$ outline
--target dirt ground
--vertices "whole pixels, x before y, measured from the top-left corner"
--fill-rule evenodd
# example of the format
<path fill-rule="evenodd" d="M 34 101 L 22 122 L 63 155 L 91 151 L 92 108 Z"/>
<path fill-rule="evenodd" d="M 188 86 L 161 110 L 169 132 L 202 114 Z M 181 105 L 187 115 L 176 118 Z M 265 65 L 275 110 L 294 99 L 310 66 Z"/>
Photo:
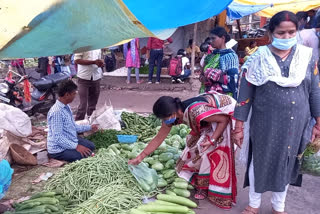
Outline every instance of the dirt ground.
<path fill-rule="evenodd" d="M 147 90 L 143 91 L 129 90 L 105 90 L 101 92 L 98 107 L 110 102 L 116 110 L 125 109 L 143 113 L 152 111 L 153 104 L 159 97 L 164 95 L 176 97 L 179 97 L 183 100 L 193 96 L 197 95 L 197 90 L 191 91 L 190 90 L 172 91 L 165 90 L 167 86 L 164 84 L 161 86 L 164 90 L 153 91 Z M 286 207 L 286 211 L 290 214 L 320 214 L 320 205 L 319 201 L 320 197 L 320 177 L 304 176 L 303 186 L 302 188 L 290 187 L 288 193 Z M 16 198 L 26 196 L 44 187 L 44 182 L 34 185 L 30 182 L 43 172 L 57 172 L 57 169 L 42 167 L 36 167 L 31 170 L 22 172 L 15 176 L 12 184 L 6 196 L 6 199 Z M 243 166 L 237 164 L 238 186 L 238 192 L 237 203 L 231 211 L 224 211 L 212 205 L 206 200 L 200 201 L 199 208 L 195 210 L 197 214 L 207 214 L 212 213 L 221 214 L 225 213 L 238 214 L 243 210 L 248 203 L 248 188 L 244 189 L 242 187 L 245 170 Z M 270 202 L 271 194 L 267 193 L 263 195 L 262 204 L 260 212 L 262 214 L 271 214 L 271 206 Z M 79 100 L 78 96 L 75 101 L 71 105 L 72 109 L 76 110 Z"/>

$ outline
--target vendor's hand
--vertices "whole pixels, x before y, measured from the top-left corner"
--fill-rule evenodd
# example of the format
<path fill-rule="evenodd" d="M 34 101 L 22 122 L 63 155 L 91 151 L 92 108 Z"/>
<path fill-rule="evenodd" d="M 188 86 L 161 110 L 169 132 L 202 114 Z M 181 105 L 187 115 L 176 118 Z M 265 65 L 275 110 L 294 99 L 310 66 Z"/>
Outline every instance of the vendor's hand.
<path fill-rule="evenodd" d="M 210 148 L 210 146 L 212 146 L 211 142 L 208 140 L 206 141 L 201 144 L 202 148 L 201 153 L 205 152 L 206 150 Z"/>
<path fill-rule="evenodd" d="M 140 155 L 137 156 L 137 157 L 133 159 L 128 161 L 128 164 L 131 165 L 136 165 L 140 164 L 143 160 L 144 158 Z"/>
<path fill-rule="evenodd" d="M 102 60 L 98 59 L 99 60 L 95 60 L 95 64 L 99 67 L 103 67 L 104 66 L 104 62 Z"/>
<path fill-rule="evenodd" d="M 92 124 L 91 126 L 91 130 L 94 132 L 98 131 L 99 128 L 97 124 Z"/>
<path fill-rule="evenodd" d="M 320 136 L 320 129 L 319 131 L 320 126 L 319 125 L 315 125 L 312 130 L 312 135 L 311 142 L 313 142 L 315 138 L 319 138 Z"/>
<path fill-rule="evenodd" d="M 241 147 L 243 143 L 244 134 L 243 133 L 243 129 L 234 129 L 236 130 L 232 130 L 231 136 L 232 134 L 231 138 L 234 144 L 236 144 L 241 150 Z"/>
<path fill-rule="evenodd" d="M 92 151 L 88 148 L 79 144 L 78 144 L 76 148 L 76 152 L 77 150 L 81 155 L 83 157 L 87 157 L 91 155 L 92 153 Z"/>

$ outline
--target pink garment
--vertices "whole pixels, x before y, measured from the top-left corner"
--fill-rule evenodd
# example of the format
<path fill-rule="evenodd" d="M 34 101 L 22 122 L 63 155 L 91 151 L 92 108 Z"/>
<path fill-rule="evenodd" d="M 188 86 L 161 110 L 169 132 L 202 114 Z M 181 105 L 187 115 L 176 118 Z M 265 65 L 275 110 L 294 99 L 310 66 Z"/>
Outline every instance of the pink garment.
<path fill-rule="evenodd" d="M 23 66 L 24 59 L 22 58 L 18 58 L 20 59 L 16 59 L 11 61 L 11 65 L 16 67 L 17 66 Z"/>
<path fill-rule="evenodd" d="M 134 61 L 132 55 L 131 57 L 131 52 L 132 48 L 129 49 L 126 56 L 126 67 L 131 67 L 140 68 L 140 56 L 139 51 L 137 47 L 138 47 L 139 40 L 137 37 L 135 40 L 135 59 Z"/>

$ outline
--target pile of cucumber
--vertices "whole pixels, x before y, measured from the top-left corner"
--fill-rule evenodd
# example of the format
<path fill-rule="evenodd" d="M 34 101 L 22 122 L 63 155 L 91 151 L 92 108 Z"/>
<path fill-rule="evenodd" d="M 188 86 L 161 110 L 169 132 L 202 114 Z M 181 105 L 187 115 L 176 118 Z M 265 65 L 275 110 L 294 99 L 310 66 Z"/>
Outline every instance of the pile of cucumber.
<path fill-rule="evenodd" d="M 61 194 L 60 194 L 56 192 L 42 192 L 34 195 L 28 200 L 15 204 L 14 205 L 15 211 L 8 211 L 4 213 L 7 214 L 48 214 L 46 213 L 62 214 L 65 210 L 66 206 L 70 205 L 70 204 L 67 198 Z"/>
<path fill-rule="evenodd" d="M 141 205 L 134 209 L 130 209 L 130 214 L 172 214 L 176 213 L 183 214 L 195 214 L 195 212 L 190 208 L 196 208 L 197 204 L 189 199 L 179 196 L 170 195 L 166 194 L 161 194 L 157 195 L 157 200 L 144 205 Z"/>
<path fill-rule="evenodd" d="M 180 196 L 184 197 L 189 198 L 191 194 L 189 190 L 193 190 L 195 188 L 187 182 L 187 181 L 182 178 L 175 178 L 174 182 L 166 189 L 166 194 L 176 196 Z"/>

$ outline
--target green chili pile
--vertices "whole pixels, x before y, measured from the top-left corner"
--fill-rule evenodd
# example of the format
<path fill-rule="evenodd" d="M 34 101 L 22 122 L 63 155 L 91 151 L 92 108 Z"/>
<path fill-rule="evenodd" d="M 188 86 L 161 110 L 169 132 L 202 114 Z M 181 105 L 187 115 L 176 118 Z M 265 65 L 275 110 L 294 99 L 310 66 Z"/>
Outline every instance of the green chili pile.
<path fill-rule="evenodd" d="M 121 119 L 125 125 L 125 129 L 123 131 L 122 129 L 122 134 L 134 135 L 138 135 L 138 140 L 141 141 L 145 141 L 145 140 L 155 136 L 157 134 L 157 130 L 155 130 L 156 127 L 161 126 L 161 121 L 153 115 L 151 115 L 147 117 L 141 116 L 135 113 L 123 112 L 121 115 Z"/>
<path fill-rule="evenodd" d="M 109 129 L 111 130 L 101 130 L 85 138 L 91 141 L 95 144 L 96 149 L 105 148 L 109 148 L 107 147 L 113 144 L 118 143 L 119 143 L 117 138 L 117 134 L 118 135 L 122 133 L 120 131 Z"/>

